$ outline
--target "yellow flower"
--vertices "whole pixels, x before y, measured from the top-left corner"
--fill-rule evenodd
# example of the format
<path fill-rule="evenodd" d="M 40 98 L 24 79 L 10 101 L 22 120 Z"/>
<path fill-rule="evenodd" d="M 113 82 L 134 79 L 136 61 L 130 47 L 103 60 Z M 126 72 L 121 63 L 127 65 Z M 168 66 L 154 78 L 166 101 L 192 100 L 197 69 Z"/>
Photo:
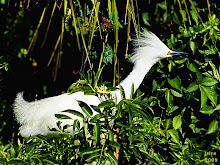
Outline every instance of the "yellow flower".
<path fill-rule="evenodd" d="M 100 94 L 108 94 L 110 92 L 107 91 L 107 87 L 104 85 L 99 86 L 101 87 L 97 87 L 97 92 Z"/>

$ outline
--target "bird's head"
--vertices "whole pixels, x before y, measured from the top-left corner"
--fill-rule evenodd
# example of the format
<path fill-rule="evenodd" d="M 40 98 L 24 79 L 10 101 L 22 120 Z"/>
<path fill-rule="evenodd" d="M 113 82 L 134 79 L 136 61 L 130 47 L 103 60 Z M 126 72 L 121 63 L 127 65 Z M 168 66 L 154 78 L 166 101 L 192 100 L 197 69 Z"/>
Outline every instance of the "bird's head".
<path fill-rule="evenodd" d="M 179 55 L 187 54 L 189 53 L 182 52 L 178 52 L 170 50 L 156 35 L 151 32 L 147 31 L 144 30 L 141 34 L 141 37 L 133 42 L 135 47 L 135 50 L 133 55 L 130 59 L 130 60 L 132 63 L 136 63 L 138 61 L 158 61 L 161 59 Z"/>

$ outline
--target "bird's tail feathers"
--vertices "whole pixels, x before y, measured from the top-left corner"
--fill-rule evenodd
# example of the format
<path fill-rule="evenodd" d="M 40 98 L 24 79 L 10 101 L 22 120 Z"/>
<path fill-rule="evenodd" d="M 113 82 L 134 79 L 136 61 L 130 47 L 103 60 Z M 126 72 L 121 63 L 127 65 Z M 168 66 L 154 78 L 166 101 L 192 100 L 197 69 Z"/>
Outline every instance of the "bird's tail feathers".
<path fill-rule="evenodd" d="M 27 108 L 24 107 L 27 107 L 27 104 L 30 104 L 24 99 L 23 94 L 25 92 L 19 92 L 16 96 L 13 106 L 14 108 L 14 113 L 17 120 L 21 125 L 24 121 L 24 119 L 22 119 L 24 115 L 26 112 Z"/>

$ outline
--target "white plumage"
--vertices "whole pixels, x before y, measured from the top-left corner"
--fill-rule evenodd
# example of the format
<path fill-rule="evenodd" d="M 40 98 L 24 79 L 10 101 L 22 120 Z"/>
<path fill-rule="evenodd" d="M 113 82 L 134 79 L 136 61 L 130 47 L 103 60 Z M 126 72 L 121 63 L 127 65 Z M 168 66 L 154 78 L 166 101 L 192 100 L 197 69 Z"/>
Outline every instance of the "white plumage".
<path fill-rule="evenodd" d="M 55 114 L 64 114 L 69 116 L 73 119 L 78 119 L 82 122 L 81 118 L 72 114 L 63 112 L 64 110 L 71 109 L 78 111 L 83 114 L 84 114 L 77 101 L 82 101 L 89 105 L 98 105 L 102 102 L 97 96 L 91 95 L 86 95 L 82 92 L 78 92 L 71 94 L 64 94 L 57 96 L 51 97 L 36 101 L 30 102 L 25 101 L 23 97 L 23 93 L 18 93 L 15 100 L 14 105 L 14 110 L 15 116 L 17 120 L 21 125 L 20 130 L 20 136 L 27 137 L 40 134 L 47 136 L 53 134 L 57 134 L 57 132 L 51 131 L 47 128 L 57 128 L 57 124 L 56 124 L 59 120 L 55 116 Z M 144 78 L 146 74 L 150 69 L 153 65 L 161 59 L 173 56 L 179 54 L 183 54 L 183 52 L 176 52 L 172 51 L 158 38 L 154 34 L 150 32 L 144 31 L 142 34 L 140 39 L 134 41 L 134 45 L 136 48 L 133 55 L 130 60 L 134 65 L 132 72 L 119 84 L 123 87 L 125 94 L 125 98 L 130 98 L 132 84 L 134 84 L 134 92 L 138 89 Z M 118 103 L 121 99 L 120 90 L 110 92 L 117 98 Z M 67 124 L 71 125 L 73 124 L 73 120 L 69 119 L 62 119 L 62 126 Z M 72 134 L 72 128 L 70 127 L 66 130 L 66 134 Z M 97 112 L 93 110 L 93 115 L 97 114 Z"/>
<path fill-rule="evenodd" d="M 79 105 L 77 101 L 82 101 L 88 104 L 88 105 L 92 105 L 97 106 L 100 102 L 99 98 L 94 95 L 86 95 L 82 92 L 77 92 L 72 94 L 68 94 L 68 93 L 57 96 L 47 98 L 31 102 L 26 102 L 23 97 L 23 93 L 18 93 L 15 100 L 14 105 L 14 110 L 15 116 L 17 120 L 21 125 L 20 130 L 20 135 L 24 137 L 30 137 L 28 136 L 38 135 L 38 134 L 47 136 L 52 134 L 56 134 L 59 132 L 49 131 L 48 127 L 52 129 L 53 128 L 57 128 L 57 122 L 60 121 L 62 122 L 61 126 L 68 124 L 72 125 L 74 120 L 68 119 L 57 119 L 54 114 L 63 114 L 68 116 L 75 120 L 78 119 L 79 121 L 83 121 L 80 117 L 66 112 L 61 112 L 68 109 L 76 110 L 81 113 L 85 116 L 86 115 L 82 110 Z M 70 127 L 66 130 L 66 134 L 72 134 L 72 128 Z M 98 112 L 93 111 L 94 116 Z"/>

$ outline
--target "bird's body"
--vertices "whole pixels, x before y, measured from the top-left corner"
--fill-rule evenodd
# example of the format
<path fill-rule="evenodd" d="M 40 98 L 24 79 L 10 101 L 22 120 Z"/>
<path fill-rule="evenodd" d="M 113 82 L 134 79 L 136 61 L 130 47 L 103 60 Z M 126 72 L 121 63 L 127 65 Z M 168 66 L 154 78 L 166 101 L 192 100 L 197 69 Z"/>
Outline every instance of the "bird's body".
<path fill-rule="evenodd" d="M 67 124 L 72 125 L 75 119 L 83 120 L 81 118 L 72 114 L 63 112 L 61 112 L 68 109 L 72 109 L 84 114 L 77 101 L 82 101 L 89 105 L 93 105 L 97 106 L 101 103 L 101 99 L 94 95 L 86 95 L 82 92 L 78 92 L 71 94 L 64 94 L 57 96 L 44 99 L 32 102 L 26 102 L 23 98 L 22 93 L 17 94 L 14 105 L 14 110 L 17 121 L 21 124 L 20 131 L 21 136 L 27 137 L 40 134 L 45 136 L 56 133 L 58 132 L 52 132 L 47 128 L 57 128 L 57 124 L 58 120 L 55 116 L 55 114 L 64 114 L 70 116 L 74 120 L 69 119 L 63 119 L 62 124 L 63 126 Z M 120 84 L 124 90 L 125 94 L 125 98 L 129 99 L 130 98 L 132 83 L 134 86 L 134 92 L 138 89 L 148 71 L 149 71 L 151 67 L 161 59 L 165 58 L 170 57 L 178 53 L 172 51 L 158 38 L 154 34 L 150 32 L 144 31 L 141 38 L 133 43 L 136 47 L 134 54 L 130 59 L 134 66 L 132 71 Z M 121 99 L 121 95 L 119 89 L 110 93 L 116 98 L 118 103 Z M 70 127 L 66 130 L 66 134 L 72 134 L 72 128 Z M 94 110 L 93 115 L 98 114 Z"/>
<path fill-rule="evenodd" d="M 70 109 L 74 110 L 79 112 L 85 116 L 85 114 L 80 107 L 77 101 L 85 102 L 89 105 L 93 105 L 95 106 L 99 105 L 101 101 L 100 101 L 98 97 L 94 95 L 85 95 L 84 92 L 77 92 L 72 94 L 68 94 L 68 93 L 35 101 L 31 102 L 25 101 L 23 97 L 23 93 L 18 93 L 14 103 L 15 107 L 14 110 L 17 121 L 21 124 L 20 131 L 20 135 L 24 137 L 30 137 L 28 136 L 38 135 L 38 134 L 47 136 L 49 135 L 59 133 L 57 132 L 51 131 L 48 129 L 57 128 L 57 122 L 60 121 L 62 122 L 61 126 L 68 124 L 72 125 L 74 120 L 79 119 L 77 120 L 82 121 L 81 117 L 66 112 L 62 112 L 62 111 Z M 72 118 L 72 119 L 58 119 L 55 116 L 55 114 L 63 114 L 68 116 Z M 66 134 L 71 134 L 73 128 L 69 127 L 66 131 Z M 93 111 L 94 116 L 98 112 Z"/>

